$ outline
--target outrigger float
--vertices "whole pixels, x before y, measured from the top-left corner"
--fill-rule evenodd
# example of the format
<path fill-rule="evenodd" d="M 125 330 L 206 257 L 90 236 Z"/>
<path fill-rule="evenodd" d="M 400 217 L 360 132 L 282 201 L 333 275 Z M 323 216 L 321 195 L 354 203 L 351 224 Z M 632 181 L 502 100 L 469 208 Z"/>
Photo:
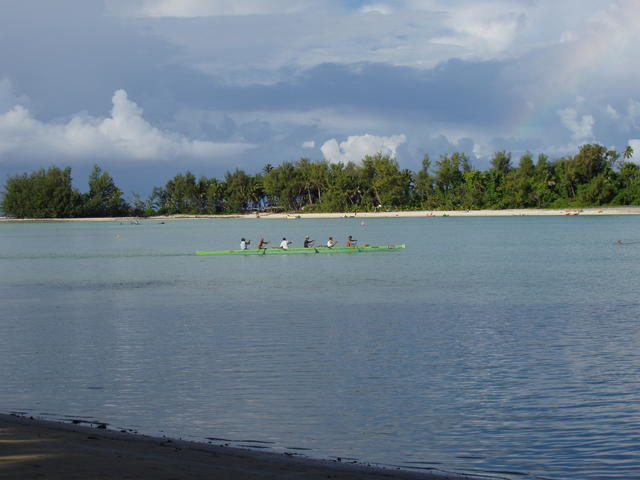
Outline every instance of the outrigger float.
<path fill-rule="evenodd" d="M 293 254 L 348 253 L 385 252 L 400 250 L 405 248 L 405 244 L 397 245 L 373 246 L 368 245 L 348 247 L 344 246 L 337 247 L 328 247 L 324 246 L 303 248 L 290 248 L 286 249 L 278 248 L 255 249 L 235 250 L 211 251 L 195 251 L 196 255 L 205 256 L 228 255 L 270 255 Z"/>

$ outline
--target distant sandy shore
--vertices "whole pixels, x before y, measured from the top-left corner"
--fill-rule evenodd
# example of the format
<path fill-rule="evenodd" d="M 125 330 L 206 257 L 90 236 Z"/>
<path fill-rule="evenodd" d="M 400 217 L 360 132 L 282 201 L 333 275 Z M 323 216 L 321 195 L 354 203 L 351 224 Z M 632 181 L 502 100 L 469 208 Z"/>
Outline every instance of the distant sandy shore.
<path fill-rule="evenodd" d="M 88 221 L 119 222 L 135 222 L 139 220 L 155 220 L 162 221 L 192 219 L 319 219 L 346 218 L 373 218 L 430 217 L 475 217 L 520 216 L 558 216 L 587 215 L 640 215 L 640 206 L 627 206 L 623 207 L 613 207 L 570 209 L 515 209 L 493 210 L 450 210 L 446 211 L 436 210 L 408 211 L 347 213 L 260 213 L 225 215 L 178 215 L 156 216 L 142 218 L 126 217 L 54 219 L 16 219 L 0 217 L 0 222 L 84 222 Z"/>
<path fill-rule="evenodd" d="M 261 479 L 318 480 L 323 479 L 345 480 L 368 479 L 463 480 L 471 477 L 434 473 L 416 473 L 403 471 L 390 467 L 385 469 L 336 461 L 307 459 L 290 453 L 277 454 L 163 438 L 157 438 L 101 428 L 96 423 L 91 427 L 33 419 L 28 417 L 0 414 L 0 478 L 7 480 L 34 478 L 48 480 L 124 479 L 245 480 Z"/>

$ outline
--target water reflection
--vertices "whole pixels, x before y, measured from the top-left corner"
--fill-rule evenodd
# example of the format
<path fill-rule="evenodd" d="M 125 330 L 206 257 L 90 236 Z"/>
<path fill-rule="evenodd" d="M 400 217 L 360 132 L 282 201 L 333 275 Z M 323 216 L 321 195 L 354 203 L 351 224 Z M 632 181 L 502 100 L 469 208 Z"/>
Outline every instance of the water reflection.
<path fill-rule="evenodd" d="M 368 220 L 369 243 L 407 242 L 407 251 L 386 255 L 202 258 L 187 254 L 198 249 L 235 243 L 248 227 L 247 222 L 168 222 L 160 237 L 156 226 L 139 225 L 115 244 L 112 225 L 39 225 L 22 232 L 19 244 L 0 234 L 0 293 L 3 299 L 0 342 L 0 405 L 3 409 L 97 421 L 153 433 L 281 451 L 293 450 L 314 456 L 351 458 L 417 469 L 439 469 L 517 478 L 631 478 L 640 467 L 637 459 L 640 394 L 638 298 L 634 282 L 640 270 L 631 250 L 612 247 L 609 236 L 631 238 L 638 227 L 627 218 L 586 218 L 567 224 L 556 218 L 443 220 Z M 308 222 L 256 221 L 250 225 L 276 238 L 284 230 L 288 238 L 353 232 L 354 224 L 344 220 Z M 76 255 L 71 262 L 54 256 Z"/>

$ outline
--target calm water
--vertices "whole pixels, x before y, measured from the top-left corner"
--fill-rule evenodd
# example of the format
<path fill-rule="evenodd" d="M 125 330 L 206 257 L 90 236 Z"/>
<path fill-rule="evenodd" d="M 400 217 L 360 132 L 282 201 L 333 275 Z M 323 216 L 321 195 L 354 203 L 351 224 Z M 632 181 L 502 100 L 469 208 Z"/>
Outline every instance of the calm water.
<path fill-rule="evenodd" d="M 592 479 L 640 477 L 640 218 L 632 216 L 562 217 L 368 219 L 363 227 L 358 220 L 233 220 L 120 223 L 0 224 L 0 412 L 21 411 L 50 418 L 86 417 L 148 433 L 301 453 L 318 458 L 336 456 L 412 468 L 465 472 L 510 478 Z M 241 236 L 255 239 L 261 234 L 275 242 L 285 235 L 299 247 L 306 233 L 318 239 L 351 235 L 369 244 L 407 243 L 407 250 L 382 254 L 240 257 L 196 257 L 194 250 L 235 248 Z"/>

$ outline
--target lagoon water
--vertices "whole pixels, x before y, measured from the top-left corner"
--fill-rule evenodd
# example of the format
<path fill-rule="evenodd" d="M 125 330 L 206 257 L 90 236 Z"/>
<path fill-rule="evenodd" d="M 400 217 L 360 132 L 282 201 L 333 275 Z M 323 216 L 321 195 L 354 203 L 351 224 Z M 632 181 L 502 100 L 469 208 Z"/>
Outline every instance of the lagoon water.
<path fill-rule="evenodd" d="M 146 433 L 298 453 L 314 457 L 337 457 L 417 469 L 433 469 L 503 478 L 588 479 L 639 478 L 640 469 L 640 219 L 634 216 L 368 219 L 298 220 L 221 220 L 143 221 L 140 226 L 109 222 L 0 224 L 0 412 L 18 411 L 51 419 L 86 418 Z M 407 250 L 388 253 L 243 257 L 197 257 L 194 250 L 236 248 L 242 235 L 256 240 L 261 234 L 275 243 L 285 235 L 299 247 L 305 234 L 324 240 L 329 234 L 342 240 L 349 234 L 368 244 L 407 243 Z"/>

